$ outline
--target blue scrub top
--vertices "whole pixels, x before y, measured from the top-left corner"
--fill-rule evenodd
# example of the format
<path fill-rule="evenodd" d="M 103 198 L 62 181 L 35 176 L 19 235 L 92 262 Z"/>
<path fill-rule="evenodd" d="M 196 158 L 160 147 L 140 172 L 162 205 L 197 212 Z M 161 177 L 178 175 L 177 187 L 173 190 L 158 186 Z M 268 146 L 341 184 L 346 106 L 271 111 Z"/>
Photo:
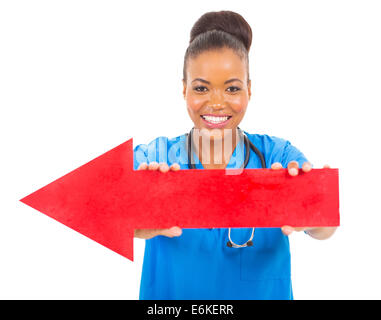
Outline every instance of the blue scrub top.
<path fill-rule="evenodd" d="M 255 228 L 253 247 L 233 248 L 227 247 L 228 235 L 228 228 L 204 229 L 183 229 L 182 236 L 170 238 L 163 236 L 157 236 L 151 239 L 145 240 L 145 249 L 139 297 L 142 300 L 165 299 L 188 300 L 193 299 L 210 300 L 217 299 L 221 300 L 226 299 L 254 300 L 263 299 L 271 300 L 280 299 L 293 299 L 291 279 L 291 265 L 289 243 L 289 238 L 282 233 L 280 228 Z M 165 162 L 169 165 L 176 162 L 180 164 L 180 169 L 188 169 L 187 161 L 186 134 L 174 138 L 158 137 L 147 145 L 143 144 L 134 147 L 134 170 L 143 162 Z M 274 162 L 280 162 L 285 168 L 290 161 L 294 160 L 298 162 L 300 167 L 307 160 L 303 154 L 287 140 L 269 135 L 251 134 L 244 131 L 247 136 L 264 156 L 267 168 L 271 167 Z M 238 244 L 244 244 L 250 237 L 252 228 L 231 228 L 231 239 Z M 239 168 L 243 163 L 246 150 L 241 146 L 236 147 L 226 168 Z M 260 160 L 252 150 L 247 168 L 262 168 Z M 197 169 L 203 169 L 202 163 L 195 163 Z M 199 162 L 196 153 L 193 158 Z"/>

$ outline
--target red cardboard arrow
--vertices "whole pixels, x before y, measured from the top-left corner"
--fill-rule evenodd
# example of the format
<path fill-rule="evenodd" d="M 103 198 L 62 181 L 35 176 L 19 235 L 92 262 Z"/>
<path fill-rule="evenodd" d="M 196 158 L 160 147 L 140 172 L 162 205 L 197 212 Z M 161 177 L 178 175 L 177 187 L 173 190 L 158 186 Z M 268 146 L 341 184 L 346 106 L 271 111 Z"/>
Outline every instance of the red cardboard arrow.
<path fill-rule="evenodd" d="M 280 227 L 284 225 L 299 226 L 339 226 L 339 216 L 338 169 L 312 169 L 308 174 L 301 171 L 298 176 L 293 177 L 288 174 L 286 169 L 277 170 L 267 169 L 246 169 L 236 175 L 227 175 L 224 170 L 202 170 L 194 169 L 163 173 L 156 171 L 133 171 L 133 141 L 131 139 L 20 200 L 30 206 L 133 261 L 133 237 L 134 229 L 149 228 L 168 228 L 176 225 L 184 228 L 235 227 Z"/>

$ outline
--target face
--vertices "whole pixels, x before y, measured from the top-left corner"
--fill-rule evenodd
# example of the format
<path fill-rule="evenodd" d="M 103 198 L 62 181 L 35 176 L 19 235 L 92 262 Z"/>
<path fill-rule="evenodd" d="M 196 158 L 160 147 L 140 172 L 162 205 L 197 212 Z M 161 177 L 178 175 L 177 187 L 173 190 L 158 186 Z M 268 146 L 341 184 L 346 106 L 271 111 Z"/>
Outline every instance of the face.
<path fill-rule="evenodd" d="M 202 53 L 196 57 L 188 60 L 187 71 L 187 78 L 186 82 L 183 81 L 184 88 L 183 93 L 187 106 L 187 110 L 193 122 L 196 129 L 220 130 L 229 129 L 236 129 L 239 124 L 244 117 L 251 94 L 251 81 L 248 82 L 246 63 L 232 49 L 223 49 L 211 51 Z"/>

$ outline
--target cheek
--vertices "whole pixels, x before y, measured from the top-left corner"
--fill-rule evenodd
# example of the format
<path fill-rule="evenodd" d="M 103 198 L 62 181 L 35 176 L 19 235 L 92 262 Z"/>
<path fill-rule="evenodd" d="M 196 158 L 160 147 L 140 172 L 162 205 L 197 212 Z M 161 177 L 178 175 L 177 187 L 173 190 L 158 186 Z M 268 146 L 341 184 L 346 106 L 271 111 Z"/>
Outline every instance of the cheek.
<path fill-rule="evenodd" d="M 243 113 L 246 111 L 249 100 L 247 95 L 238 95 L 236 96 L 231 96 L 228 101 L 229 104 L 234 111 L 234 112 L 239 113 Z"/>
<path fill-rule="evenodd" d="M 207 100 L 205 97 L 197 95 L 193 95 L 189 94 L 186 98 L 186 103 L 188 107 L 188 108 L 191 112 L 196 113 L 200 111 L 200 110 L 206 102 Z"/>

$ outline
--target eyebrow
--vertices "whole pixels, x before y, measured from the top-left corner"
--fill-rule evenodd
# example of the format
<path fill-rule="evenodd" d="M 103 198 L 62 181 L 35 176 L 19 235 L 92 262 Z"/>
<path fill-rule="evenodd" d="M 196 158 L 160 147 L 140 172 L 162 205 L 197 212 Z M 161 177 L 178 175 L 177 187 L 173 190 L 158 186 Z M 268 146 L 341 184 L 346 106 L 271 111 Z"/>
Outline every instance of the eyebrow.
<path fill-rule="evenodd" d="M 208 84 L 210 84 L 210 82 L 201 78 L 196 78 L 190 83 L 196 82 L 194 81 L 198 81 Z M 240 79 L 236 78 L 231 78 L 233 79 L 230 79 L 224 82 L 224 84 L 230 83 L 231 82 L 238 81 L 242 83 L 243 83 Z"/>

